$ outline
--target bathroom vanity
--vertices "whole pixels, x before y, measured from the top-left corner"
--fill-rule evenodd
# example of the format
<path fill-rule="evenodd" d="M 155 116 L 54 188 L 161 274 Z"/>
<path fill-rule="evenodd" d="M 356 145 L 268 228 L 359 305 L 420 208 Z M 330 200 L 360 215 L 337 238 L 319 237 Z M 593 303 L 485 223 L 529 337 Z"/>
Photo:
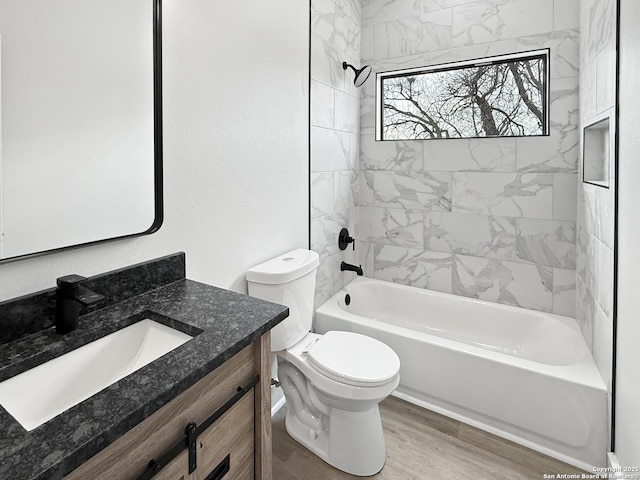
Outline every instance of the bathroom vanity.
<path fill-rule="evenodd" d="M 78 328 L 65 335 L 56 334 L 53 327 L 26 334 L 0 346 L 0 383 L 113 332 L 148 319 L 194 337 L 185 343 L 35 428 L 27 429 L 4 408 L 0 408 L 0 478 L 16 480 L 84 479 L 135 479 L 139 478 L 201 480 L 271 478 L 270 373 L 269 369 L 270 329 L 289 315 L 286 307 L 189 280 L 184 278 L 184 254 L 177 254 L 86 280 L 87 286 L 106 297 L 106 304 L 80 316 Z M 49 312 L 55 292 L 51 290 L 0 304 L 0 316 L 4 320 L 31 312 Z"/>
<path fill-rule="evenodd" d="M 269 477 L 266 472 L 270 469 L 270 431 L 269 372 L 262 368 L 268 364 L 269 332 L 243 349 L 201 380 L 65 477 L 69 480 L 144 478 L 165 479 L 221 479 L 228 472 L 229 478 L 248 479 Z M 204 424 L 213 414 L 212 422 L 201 434 L 194 438 L 195 466 L 190 474 L 189 445 L 185 445 L 186 427 L 192 422 L 197 426 Z M 173 447 L 182 443 L 182 447 L 174 456 L 170 453 Z M 159 462 L 167 453 L 169 458 L 164 464 Z M 224 412 L 226 403 L 232 404 Z M 253 384 L 259 374 L 260 380 Z M 238 387 L 246 387 L 238 392 Z"/>

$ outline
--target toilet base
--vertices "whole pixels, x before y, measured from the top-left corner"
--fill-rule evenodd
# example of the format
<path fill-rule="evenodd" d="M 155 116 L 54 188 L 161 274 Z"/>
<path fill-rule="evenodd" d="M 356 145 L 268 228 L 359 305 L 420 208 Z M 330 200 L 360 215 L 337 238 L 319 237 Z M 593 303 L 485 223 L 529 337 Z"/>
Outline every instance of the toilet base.
<path fill-rule="evenodd" d="M 386 451 L 378 404 L 365 411 L 348 411 L 332 408 L 329 416 L 323 418 L 326 430 L 320 431 L 314 430 L 300 422 L 293 410 L 288 410 L 285 422 L 286 429 L 289 435 L 302 445 L 327 463 L 338 469 L 357 476 L 368 476 L 375 475 L 383 468 L 386 457 Z"/>

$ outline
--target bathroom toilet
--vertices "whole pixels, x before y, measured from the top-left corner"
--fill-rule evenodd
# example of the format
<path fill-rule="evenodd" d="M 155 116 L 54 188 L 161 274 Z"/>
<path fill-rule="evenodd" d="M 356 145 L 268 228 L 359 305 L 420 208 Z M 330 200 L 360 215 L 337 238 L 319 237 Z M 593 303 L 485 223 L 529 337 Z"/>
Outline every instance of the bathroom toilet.
<path fill-rule="evenodd" d="M 308 250 L 298 249 L 251 268 L 246 275 L 251 296 L 289 306 L 289 317 L 271 330 L 271 350 L 277 355 L 278 375 L 287 402 L 286 431 L 298 442 L 331 465 L 350 474 L 362 476 L 372 476 L 383 468 L 386 454 L 378 404 L 395 390 L 399 382 L 399 358 L 391 348 L 378 340 L 352 332 L 330 331 L 323 335 L 311 333 L 316 271 L 319 263 L 318 253 Z"/>

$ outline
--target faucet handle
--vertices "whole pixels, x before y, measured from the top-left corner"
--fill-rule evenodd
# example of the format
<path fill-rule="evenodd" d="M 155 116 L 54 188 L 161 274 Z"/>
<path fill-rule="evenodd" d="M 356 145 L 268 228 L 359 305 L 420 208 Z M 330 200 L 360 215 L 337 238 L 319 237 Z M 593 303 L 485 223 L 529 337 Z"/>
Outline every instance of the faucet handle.
<path fill-rule="evenodd" d="M 348 229 L 346 228 L 342 228 L 340 232 L 339 231 L 338 243 L 340 250 L 345 250 L 347 247 L 349 243 L 351 243 L 353 247 L 354 252 L 355 250 L 355 239 L 349 235 Z"/>
<path fill-rule="evenodd" d="M 69 296 L 79 303 L 85 306 L 91 306 L 96 304 L 105 299 L 105 296 L 97 293 L 81 285 L 82 280 L 83 282 L 87 278 L 76 274 L 73 274 L 57 278 L 57 286 L 62 293 Z"/>

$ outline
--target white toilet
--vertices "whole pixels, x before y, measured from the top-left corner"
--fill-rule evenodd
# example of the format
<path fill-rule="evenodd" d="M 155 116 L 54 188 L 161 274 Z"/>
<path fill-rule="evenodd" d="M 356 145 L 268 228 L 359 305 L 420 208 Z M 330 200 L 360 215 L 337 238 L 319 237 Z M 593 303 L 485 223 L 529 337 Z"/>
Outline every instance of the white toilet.
<path fill-rule="evenodd" d="M 319 260 L 317 252 L 298 249 L 261 264 L 249 270 L 246 275 L 251 296 L 289 306 L 289 316 L 271 331 L 271 348 L 278 356 L 278 376 L 284 391 L 287 404 L 286 429 L 293 438 L 332 466 L 354 475 L 372 476 L 383 468 L 386 454 L 378 404 L 396 388 L 399 382 L 399 358 L 391 348 L 378 340 L 352 332 L 330 331 L 323 335 L 310 333 L 315 289 L 315 278 Z"/>

